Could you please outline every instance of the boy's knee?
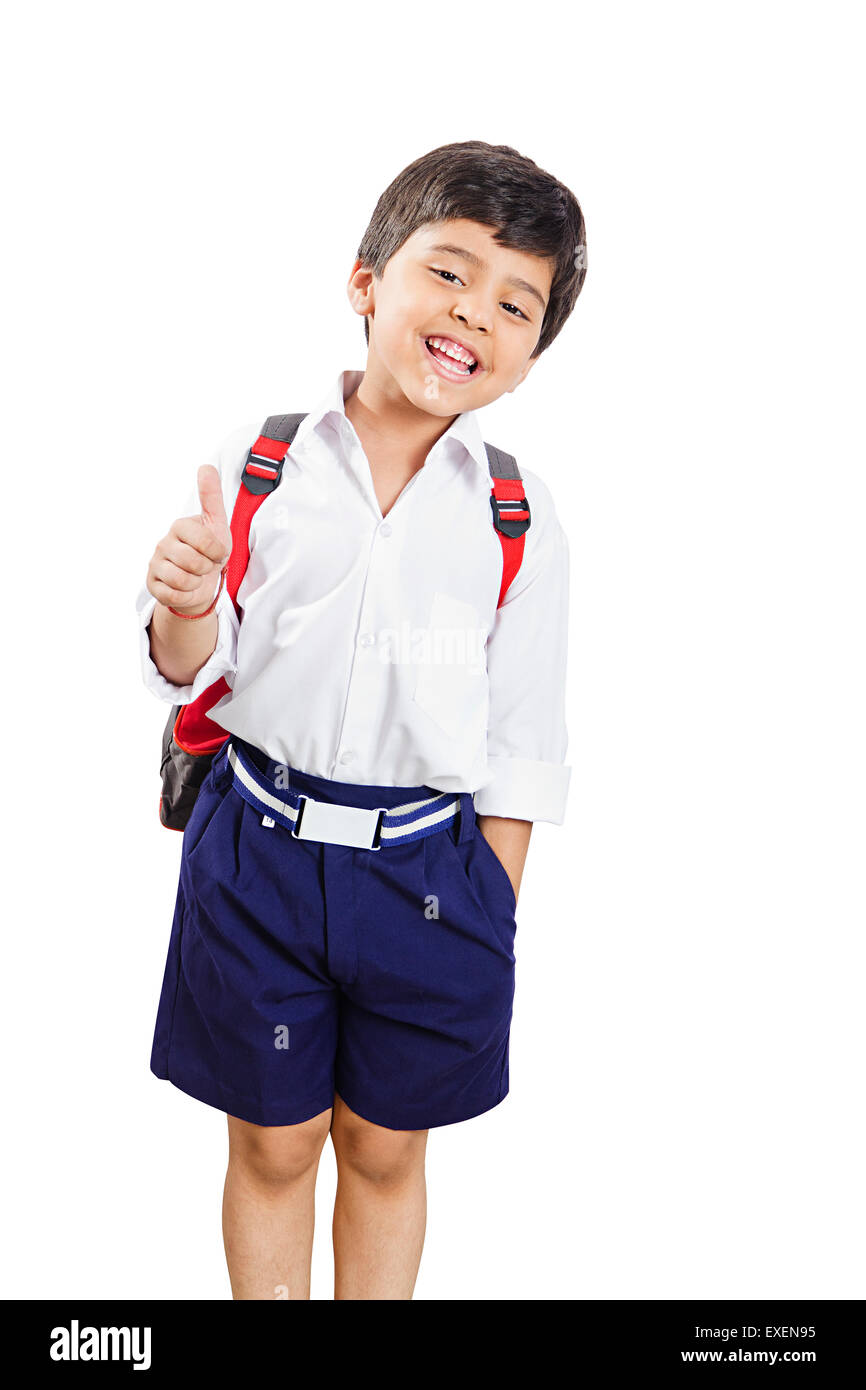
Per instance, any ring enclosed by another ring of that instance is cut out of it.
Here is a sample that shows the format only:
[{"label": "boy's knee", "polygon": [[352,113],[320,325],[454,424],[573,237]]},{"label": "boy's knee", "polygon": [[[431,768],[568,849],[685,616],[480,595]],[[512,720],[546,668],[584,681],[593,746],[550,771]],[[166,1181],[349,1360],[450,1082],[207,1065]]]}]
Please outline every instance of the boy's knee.
[{"label": "boy's knee", "polygon": [[317,1165],[330,1125],[332,1111],[328,1110],[306,1122],[291,1126],[260,1126],[241,1121],[233,1117],[229,1118],[230,1145],[229,1164],[242,1168],[251,1179],[260,1184],[277,1187],[292,1184]]},{"label": "boy's knee", "polygon": [[331,1133],[339,1166],[345,1166],[367,1181],[377,1185],[398,1185],[423,1168],[427,1136],[427,1130],[409,1131],[390,1130],[364,1120],[342,1105],[335,1109]]}]

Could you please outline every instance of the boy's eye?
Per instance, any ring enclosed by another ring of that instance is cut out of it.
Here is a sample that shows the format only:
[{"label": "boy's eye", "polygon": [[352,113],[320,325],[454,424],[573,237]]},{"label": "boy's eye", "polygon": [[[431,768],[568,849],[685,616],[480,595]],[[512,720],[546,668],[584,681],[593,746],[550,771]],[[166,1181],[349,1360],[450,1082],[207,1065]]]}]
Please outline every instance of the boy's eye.
[{"label": "boy's eye", "polygon": [[[441,270],[434,267],[430,267],[433,272],[442,278],[451,276],[451,280],[459,284],[463,283],[453,272],[446,270]],[[509,310],[514,310],[515,313],[528,321],[527,315],[515,305],[504,303],[502,306]]]},{"label": "boy's eye", "polygon": [[457,281],[457,283],[462,283],[454,273],[450,271],[444,271],[431,267],[437,275],[444,276],[451,276],[453,280]]}]

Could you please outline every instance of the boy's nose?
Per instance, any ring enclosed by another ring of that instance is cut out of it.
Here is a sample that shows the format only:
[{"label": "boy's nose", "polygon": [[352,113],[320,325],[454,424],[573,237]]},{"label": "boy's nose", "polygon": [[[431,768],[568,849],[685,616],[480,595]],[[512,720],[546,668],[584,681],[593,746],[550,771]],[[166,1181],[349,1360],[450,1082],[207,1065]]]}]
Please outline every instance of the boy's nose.
[{"label": "boy's nose", "polygon": [[460,311],[454,310],[454,316],[457,321],[474,331],[486,334],[490,332],[490,323],[489,316],[481,306],[471,306],[467,309],[466,300],[462,299]]}]

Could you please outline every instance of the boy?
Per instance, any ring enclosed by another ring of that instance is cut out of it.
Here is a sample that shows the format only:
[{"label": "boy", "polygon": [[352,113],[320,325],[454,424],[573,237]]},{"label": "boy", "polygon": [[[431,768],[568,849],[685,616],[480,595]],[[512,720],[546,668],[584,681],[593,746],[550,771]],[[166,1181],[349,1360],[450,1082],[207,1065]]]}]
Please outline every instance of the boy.
[{"label": "boy", "polygon": [[440,147],[409,165],[381,195],[347,284],[351,306],[366,321],[367,369],[347,372],[297,430],[277,486],[252,517],[249,566],[237,594],[241,624],[222,578],[231,543],[229,519],[260,420],[231,435],[197,477],[198,500],[157,545],[138,601],[144,680],[157,696],[173,704],[189,703],[224,675],[231,689],[207,713],[229,735],[202,786],[183,837],[180,881],[150,1064],[155,1074],[228,1115],[229,1159],[222,1216],[226,1254],[234,1299],[308,1298],[315,1179],[320,1152],[330,1132],[339,1172],[333,1225],[336,1299],[411,1299],[425,1226],[424,1152],[429,1128],[465,1120],[496,1106],[507,1095],[516,905],[533,821],[563,822],[568,785],[564,707],[568,589],[568,547],[549,492],[535,474],[520,469],[531,519],[519,569],[502,595],[504,547],[491,515],[491,478],[476,410],[519,385],[567,320],[585,278],[585,229],[580,207],[570,190],[511,148],[472,141]]}]

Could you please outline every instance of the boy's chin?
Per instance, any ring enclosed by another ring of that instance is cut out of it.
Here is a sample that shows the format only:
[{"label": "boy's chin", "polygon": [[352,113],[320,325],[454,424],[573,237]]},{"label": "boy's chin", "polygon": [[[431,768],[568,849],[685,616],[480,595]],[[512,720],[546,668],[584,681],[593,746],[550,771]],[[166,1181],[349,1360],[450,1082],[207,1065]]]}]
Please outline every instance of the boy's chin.
[{"label": "boy's chin", "polygon": [[422,364],[420,369],[408,369],[396,377],[404,394],[417,408],[437,417],[451,417],[458,413],[486,404],[500,393],[490,394],[489,374],[485,374],[486,390],[470,383],[450,383]]}]

